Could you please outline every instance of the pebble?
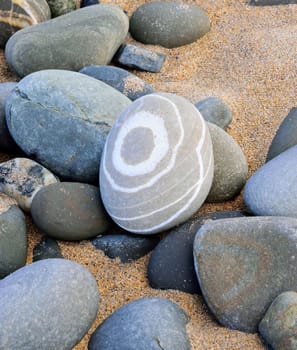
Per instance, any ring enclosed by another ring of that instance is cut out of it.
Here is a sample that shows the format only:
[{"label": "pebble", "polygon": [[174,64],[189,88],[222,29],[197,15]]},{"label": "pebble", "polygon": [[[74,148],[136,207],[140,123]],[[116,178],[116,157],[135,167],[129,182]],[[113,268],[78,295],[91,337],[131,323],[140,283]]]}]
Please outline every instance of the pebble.
[{"label": "pebble", "polygon": [[83,7],[85,7],[98,4],[100,3],[99,0],[82,0],[80,5],[81,9]]},{"label": "pebble", "polygon": [[55,349],[68,350],[74,347],[88,331],[95,319],[98,308],[99,296],[96,280],[88,270],[77,263],[64,259],[46,259],[28,265],[14,272],[0,282],[0,325],[0,349],[34,350],[39,349]]},{"label": "pebble", "polygon": [[200,112],[205,120],[214,124],[215,124],[225,130],[228,127],[232,120],[232,113],[228,105],[224,101],[217,97],[209,97],[200,101],[195,104],[196,107]]},{"label": "pebble", "polygon": [[297,293],[293,291],[289,291],[281,294],[273,301],[259,325],[259,332],[269,346],[275,350],[295,350],[297,342],[297,327],[296,323],[297,315]]},{"label": "pebble", "polygon": [[50,237],[44,236],[40,242],[34,247],[33,252],[33,262],[34,262],[45,259],[54,258],[63,258],[63,256],[59,247],[56,241]]},{"label": "pebble", "polygon": [[18,204],[24,211],[29,212],[31,208],[32,200],[39,190],[50,184],[56,183],[60,180],[55,175],[41,165],[31,159],[23,158],[15,158],[0,164],[0,190],[16,200]]},{"label": "pebble", "polygon": [[20,81],[14,91],[7,100],[6,107],[6,118],[9,130],[16,141],[25,153],[30,157],[35,159],[60,177],[77,182],[88,182],[93,183],[98,182],[99,164],[106,137],[115,119],[120,112],[132,102],[127,97],[101,81],[76,72],[60,70],[46,70],[31,74]]},{"label": "pebble", "polygon": [[140,97],[148,94],[153,93],[153,88],[147,83],[143,80],[139,78],[135,75],[121,68],[112,66],[99,66],[91,65],[93,66],[84,67],[79,73],[85,74],[94,78],[100,80],[116,89],[133,101]]},{"label": "pebble", "polygon": [[254,5],[262,6],[271,5],[291,4],[296,4],[297,2],[297,0],[251,0],[251,4]]},{"label": "pebble", "polygon": [[25,265],[27,254],[27,231],[25,219],[23,212],[17,207],[17,203],[11,198],[0,192],[0,279],[1,279]]},{"label": "pebble", "polygon": [[166,93],[145,95],[136,100],[120,114],[110,131],[106,141],[100,169],[100,187],[102,199],[106,210],[117,224],[128,231],[143,234],[151,234],[161,232],[185,221],[195,213],[203,203],[209,191],[213,177],[213,158],[211,138],[206,123],[197,109],[186,99],[177,95]]},{"label": "pebble", "polygon": [[50,8],[52,18],[60,16],[75,10],[76,8],[76,0],[46,0]]},{"label": "pebble", "polygon": [[50,10],[46,0],[32,0],[28,1],[10,0],[1,0],[0,5],[0,48],[4,48],[7,41],[15,32],[19,30],[36,24],[45,21],[49,20],[51,16]]},{"label": "pebble", "polygon": [[106,231],[109,226],[109,220],[103,206],[99,195],[99,191],[98,187],[89,184],[65,182],[55,184],[45,187],[36,194],[33,200],[31,210],[32,219],[39,230],[49,236],[57,239],[66,240],[81,240],[90,238]]},{"label": "pebble", "polygon": [[6,99],[17,84],[16,82],[9,82],[7,83],[0,83],[0,150],[11,153],[20,153],[21,151],[11,136],[7,127],[5,116],[5,107]]},{"label": "pebble", "polygon": [[156,73],[161,71],[164,62],[166,57],[163,53],[158,52],[141,47],[133,45],[127,44],[123,44],[120,48],[114,57],[113,62],[129,68],[144,71],[152,72]]},{"label": "pebble", "polygon": [[297,145],[283,152],[258,169],[248,180],[244,189],[244,201],[249,210],[256,215],[272,215],[297,217],[297,188],[295,185],[297,182],[297,174],[296,170],[297,164]]},{"label": "pebble", "polygon": [[245,332],[256,332],[258,325],[272,301],[282,292],[297,289],[297,266],[296,262],[297,250],[297,237],[296,233],[297,219],[286,217],[243,217],[213,221],[202,226],[195,237],[194,246],[194,263],[203,296],[209,308],[221,324],[225,327]]},{"label": "pebble", "polygon": [[155,236],[145,236],[135,235],[127,233],[113,233],[109,234],[100,235],[92,240],[92,244],[98,249],[103,251],[110,259],[119,258],[122,263],[127,263],[138,259],[142,257],[152,250],[156,246],[159,241],[159,237]]},{"label": "pebble", "polygon": [[88,346],[88,350],[103,350],[127,349],[131,350],[150,349],[190,350],[191,348],[186,331],[186,326],[188,318],[184,311],[172,301],[160,298],[142,298],[129,303],[118,309],[101,324],[97,328],[92,335]]},{"label": "pebble", "polygon": [[77,71],[88,65],[94,64],[98,65],[105,64],[109,64],[116,51],[123,42],[127,34],[129,23],[128,18],[120,8],[113,5],[93,5],[95,6],[82,8],[51,20],[25,29],[14,34],[7,43],[5,50],[5,54],[6,60],[10,68],[17,74],[22,77],[36,71],[48,69],[61,69]]},{"label": "pebble", "polygon": [[206,200],[206,201],[211,203],[227,201],[238,195],[245,184],[248,173],[248,165],[247,160],[241,148],[232,137],[221,128],[214,124],[208,122],[208,127],[212,141],[214,158],[214,176],[211,188]]},{"label": "pebble", "polygon": [[280,125],[270,145],[267,156],[266,161],[267,162],[286,150],[291,147],[297,145],[297,108],[292,108],[289,113],[284,119]]},{"label": "pebble", "polygon": [[235,211],[222,211],[209,214],[201,217],[197,217],[189,220],[185,223],[169,231],[165,238],[163,238],[153,251],[150,257],[148,268],[148,276],[150,287],[158,289],[172,289],[181,291],[192,294],[201,293],[194,267],[193,252],[193,245],[194,239],[199,228],[205,223],[214,220],[244,216],[243,212]]}]

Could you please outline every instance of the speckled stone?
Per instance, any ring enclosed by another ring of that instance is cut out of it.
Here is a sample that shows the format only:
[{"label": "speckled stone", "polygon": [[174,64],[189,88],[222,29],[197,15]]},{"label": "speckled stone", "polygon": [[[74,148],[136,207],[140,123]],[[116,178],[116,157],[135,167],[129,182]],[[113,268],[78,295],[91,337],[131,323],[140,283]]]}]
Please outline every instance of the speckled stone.
[{"label": "speckled stone", "polygon": [[153,88],[146,82],[135,75],[121,68],[112,66],[101,66],[91,65],[93,66],[84,67],[79,73],[85,74],[94,78],[100,80],[116,89],[133,101],[140,97],[148,94],[153,93]]},{"label": "speckled stone", "polygon": [[181,46],[194,42],[210,30],[210,22],[206,13],[200,8],[194,5],[177,2],[153,1],[155,2],[146,3],[137,8],[132,15],[130,22],[130,31],[133,38],[138,41],[148,44],[159,45],[169,48]]},{"label": "speckled stone", "polygon": [[57,241],[49,237],[45,236],[44,236],[40,242],[34,247],[33,252],[33,259],[32,257],[33,262],[34,262],[45,259],[54,258],[63,258],[63,256],[60,249],[58,244]]},{"label": "speckled stone", "polygon": [[142,298],[125,305],[118,309],[101,324],[92,335],[88,346],[88,350],[113,350],[117,349],[126,350],[135,350],[146,349],[155,350],[159,349],[182,350],[190,350],[191,348],[185,328],[188,321],[188,317],[183,310],[170,300],[159,298]]},{"label": "speckled stone", "polygon": [[0,348],[24,350],[51,349],[68,350],[73,348],[87,332],[95,319],[98,308],[99,296],[96,280],[86,268],[75,262],[64,259],[46,259],[27,265],[8,276],[0,282],[0,325]]},{"label": "speckled stone", "polygon": [[76,0],[46,0],[50,8],[52,18],[60,16],[70,12],[76,9]]},{"label": "speckled stone", "polygon": [[1,0],[0,5],[0,48],[4,48],[7,41],[15,32],[19,30],[36,24],[45,21],[49,20],[51,16],[50,10],[46,0],[28,0],[24,1],[16,0]]},{"label": "speckled stone", "polygon": [[77,240],[88,239],[106,231],[109,226],[110,221],[105,211],[99,196],[99,188],[92,185],[79,183],[64,182],[45,187],[36,194],[33,200],[31,210],[31,214],[34,222],[40,231],[56,239],[69,240]]},{"label": "speckled stone", "polygon": [[[24,214],[17,206],[15,201],[11,198],[0,192],[0,279],[6,276],[25,265],[27,254],[27,232]],[[0,282],[0,290],[1,288],[1,280]]]},{"label": "speckled stone", "polygon": [[16,200],[19,206],[25,211],[30,212],[32,201],[37,192],[42,188],[50,184],[56,183],[60,180],[48,170],[33,160],[25,158],[15,158],[0,164],[0,190]]},{"label": "speckled stone", "polygon": [[229,219],[217,220],[203,225],[197,233],[194,243],[194,261],[198,279],[205,300],[208,306],[220,323],[225,327],[246,332],[256,332],[259,324],[269,306],[276,297],[283,292],[297,289],[297,237],[296,233],[297,219],[288,217],[244,217]]},{"label": "speckled stone", "polygon": [[9,130],[18,144],[27,155],[39,162],[59,176],[73,181],[97,183],[99,171],[99,164],[106,137],[115,119],[122,110],[128,106],[131,102],[126,96],[104,83],[80,73],[60,70],[47,70],[33,73],[20,81],[14,91],[9,97],[6,104],[6,119]]},{"label": "speckled stone", "polygon": [[270,347],[275,350],[295,350],[297,345],[297,327],[296,323],[297,315],[297,293],[293,291],[289,291],[281,294],[273,301],[259,325],[259,332]]},{"label": "speckled stone", "polygon": [[25,29],[14,34],[7,43],[5,50],[6,61],[12,70],[22,77],[36,71],[48,69],[61,69],[77,71],[88,65],[95,64],[108,64],[121,44],[123,43],[128,31],[129,22],[127,17],[119,7],[112,5],[93,5],[95,6],[82,8],[51,20]]},{"label": "speckled stone", "polygon": [[142,234],[151,234],[163,231],[185,221],[195,213],[203,203],[209,191],[213,176],[213,160],[212,145],[207,125],[203,118],[194,105],[184,98],[177,95],[165,93],[147,95],[138,99],[122,112],[114,124],[107,138],[101,163],[100,174],[100,186],[102,198],[105,207],[112,218],[118,225],[129,231]]},{"label": "speckled stone", "polygon": [[247,160],[242,150],[235,140],[220,127],[212,123],[208,123],[208,127],[212,141],[214,158],[214,176],[211,188],[206,200],[208,202],[214,203],[229,200],[238,195],[245,184],[248,173],[248,165]]}]

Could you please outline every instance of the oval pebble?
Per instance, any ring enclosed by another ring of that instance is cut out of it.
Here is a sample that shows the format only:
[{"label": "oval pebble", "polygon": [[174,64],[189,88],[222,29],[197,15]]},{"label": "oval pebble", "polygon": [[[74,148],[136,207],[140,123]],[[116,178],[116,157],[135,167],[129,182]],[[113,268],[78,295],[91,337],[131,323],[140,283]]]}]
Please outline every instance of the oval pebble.
[{"label": "oval pebble", "polygon": [[146,44],[160,45],[168,48],[172,48],[192,43],[209,31],[210,27],[210,22],[206,13],[200,8],[194,5],[176,2],[154,1],[155,2],[146,3],[138,7],[131,16],[130,23],[130,30],[132,37],[136,40]]},{"label": "oval pebble", "polygon": [[0,190],[16,200],[19,206],[25,211],[30,212],[32,201],[37,192],[42,188],[50,184],[56,183],[60,180],[55,175],[41,165],[31,159],[23,158],[15,158],[0,164]]},{"label": "oval pebble", "polygon": [[35,196],[32,203],[31,212],[32,218],[38,229],[42,232],[56,239],[69,240],[79,240],[91,238],[107,230],[109,224],[109,220],[103,206],[99,195],[99,191],[98,187],[92,185],[79,183],[64,182],[48,186],[39,191]]},{"label": "oval pebble", "polygon": [[117,310],[102,323],[95,331],[92,335],[88,346],[88,350],[113,350],[117,349],[126,350],[133,350],[148,349],[155,350],[159,349],[182,350],[189,350],[191,349],[185,327],[188,321],[187,316],[183,310],[170,300],[159,298],[142,298],[125,305]]},{"label": "oval pebble", "polygon": [[124,110],[113,125],[106,142],[100,168],[100,186],[103,203],[109,214],[116,223],[128,231],[143,234],[151,234],[163,231],[185,221],[197,211],[203,203],[209,191],[213,176],[213,162],[212,145],[207,125],[199,112],[188,100],[176,95],[165,93],[158,93],[142,97],[132,103],[130,107]]},{"label": "oval pebble", "polygon": [[45,259],[52,258],[63,258],[63,256],[57,242],[53,239],[49,238],[51,237],[44,236],[40,242],[34,247],[33,252],[33,262]]}]

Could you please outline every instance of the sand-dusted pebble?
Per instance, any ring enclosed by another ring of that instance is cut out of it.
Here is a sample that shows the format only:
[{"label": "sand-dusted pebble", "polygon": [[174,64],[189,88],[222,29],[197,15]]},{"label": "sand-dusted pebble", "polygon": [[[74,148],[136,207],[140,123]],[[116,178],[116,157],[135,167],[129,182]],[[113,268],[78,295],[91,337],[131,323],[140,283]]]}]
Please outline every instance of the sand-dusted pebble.
[{"label": "sand-dusted pebble", "polygon": [[193,243],[198,229],[205,223],[214,220],[245,216],[241,211],[222,211],[212,213],[201,217],[197,217],[189,220],[185,223],[171,230],[165,238],[163,238],[153,251],[150,257],[148,268],[148,277],[151,288],[162,289],[174,289],[189,293],[200,293],[200,290],[194,266],[193,253]]},{"label": "sand-dusted pebble", "polygon": [[[0,279],[6,276],[25,265],[27,254],[27,231],[25,219],[23,212],[18,207],[13,199],[0,192]],[[1,288],[1,281],[0,283],[0,290]],[[1,344],[1,337],[0,339],[0,346]]]},{"label": "sand-dusted pebble", "polygon": [[291,4],[296,4],[297,2],[297,0],[251,0],[251,4],[254,5],[260,6],[273,5]]},{"label": "sand-dusted pebble", "polygon": [[95,5],[100,3],[100,1],[98,0],[81,0],[80,6],[81,8],[84,7]]},{"label": "sand-dusted pebble", "polygon": [[0,191],[5,193],[16,200],[18,204],[24,211],[29,212],[31,208],[32,200],[38,191],[47,185],[59,182],[59,179],[47,169],[38,163],[28,158],[15,158],[0,164]]},{"label": "sand-dusted pebble", "polygon": [[105,145],[100,168],[100,185],[102,200],[109,214],[116,223],[128,231],[143,234],[151,234],[161,232],[185,221],[195,213],[203,203],[209,191],[213,177],[213,160],[212,145],[207,124],[195,106],[186,99],[177,95],[166,93],[156,93],[140,97],[120,114],[109,133]]},{"label": "sand-dusted pebble", "polygon": [[270,145],[266,159],[266,163],[267,162],[275,157],[289,148],[297,145],[297,108],[293,108],[281,123]]},{"label": "sand-dusted pebble", "polygon": [[195,104],[196,107],[200,112],[205,120],[214,124],[215,124],[225,130],[228,126],[232,120],[232,113],[228,105],[221,99],[217,97],[209,97],[200,101]]},{"label": "sand-dusted pebble", "polygon": [[145,236],[135,235],[127,233],[117,233],[113,232],[97,236],[92,240],[92,244],[98,249],[103,251],[108,257],[112,258],[119,258],[121,262],[126,263],[140,258],[145,255],[153,249],[158,243],[160,239],[156,236]]},{"label": "sand-dusted pebble", "polygon": [[132,102],[128,98],[105,83],[80,73],[61,70],[46,70],[33,73],[21,80],[7,100],[6,107],[6,119],[9,130],[15,140],[25,153],[39,162],[59,176],[79,182],[98,182],[99,164],[106,137],[112,124],[120,112]]},{"label": "sand-dusted pebble", "polygon": [[258,325],[272,301],[282,292],[297,289],[297,267],[296,263],[297,249],[297,237],[296,233],[297,219],[288,217],[245,217],[240,218],[226,219],[213,221],[202,226],[197,233],[194,243],[194,259],[196,272],[203,295],[208,306],[220,323],[226,327],[246,332],[256,332]]},{"label": "sand-dusted pebble", "polygon": [[76,0],[46,0],[50,8],[51,12],[51,16],[52,18],[60,16],[72,11],[74,11],[76,8]]},{"label": "sand-dusted pebble", "polygon": [[140,78],[124,69],[118,67],[102,65],[103,66],[94,65],[85,67],[79,73],[85,74],[94,78],[100,80],[116,89],[133,101],[142,96],[148,94],[153,93],[153,89],[150,85]]},{"label": "sand-dusted pebble", "polygon": [[5,50],[6,61],[12,70],[22,77],[36,71],[47,69],[61,69],[78,71],[85,66],[93,64],[108,64],[127,35],[129,23],[128,18],[119,7],[112,5],[93,5],[95,6],[82,8],[51,20],[25,29],[14,34],[7,43]]},{"label": "sand-dusted pebble", "polygon": [[296,170],[297,164],[297,145],[283,152],[259,168],[248,180],[244,188],[244,201],[249,210],[256,215],[267,215],[286,216],[297,217],[297,188],[295,185],[297,181],[297,174]]},{"label": "sand-dusted pebble", "polygon": [[46,0],[28,0],[24,1],[16,0],[1,0],[0,5],[0,48],[4,48],[7,41],[15,32],[19,30],[36,24],[45,21],[49,20],[51,16],[50,10]]},{"label": "sand-dusted pebble", "polygon": [[188,318],[184,311],[172,301],[161,298],[142,298],[125,305],[117,310],[102,323],[95,331],[91,337],[88,347],[89,350],[113,350],[117,349],[126,350],[154,349],[189,350],[191,349],[186,330],[186,326]]},{"label": "sand-dusted pebble", "polygon": [[166,57],[165,54],[148,49],[142,47],[129,44],[123,44],[120,48],[112,60],[116,63],[129,68],[144,71],[152,72],[156,73],[161,71],[164,62]]},{"label": "sand-dusted pebble", "polygon": [[88,239],[106,231],[109,226],[111,220],[109,219],[100,199],[98,187],[88,184],[68,182],[62,182],[45,187],[36,194],[32,202],[31,211],[32,218],[38,229],[42,232],[54,238],[65,240],[77,240]]},{"label": "sand-dusted pebble", "polygon": [[259,325],[259,331],[267,344],[274,350],[295,350],[297,342],[297,327],[296,323],[297,315],[297,293],[294,291],[289,291],[281,294],[273,301]]},{"label": "sand-dusted pebble", "polygon": [[31,349],[55,349],[68,350],[73,348],[87,332],[95,319],[99,301],[99,294],[96,281],[92,274],[83,266],[75,262],[64,259],[46,259],[28,265],[14,272],[0,282],[0,325],[0,348],[24,350]]},{"label": "sand-dusted pebble", "polygon": [[130,22],[130,31],[133,38],[138,41],[148,44],[160,45],[169,48],[181,46],[194,42],[208,32],[210,28],[210,22],[206,13],[200,8],[194,5],[178,2],[155,1],[155,2],[146,3],[137,8],[132,15]]},{"label": "sand-dusted pebble", "polygon": [[45,259],[54,258],[63,258],[63,256],[59,247],[58,243],[53,239],[49,237],[45,236],[44,236],[40,242],[34,247],[33,252],[33,262]]},{"label": "sand-dusted pebble", "polygon": [[0,83],[0,149],[6,152],[21,152],[21,151],[11,136],[7,127],[5,115],[5,106],[6,100],[8,96],[18,83],[14,82],[9,82],[7,83]]},{"label": "sand-dusted pebble", "polygon": [[220,202],[228,200],[238,195],[245,184],[248,173],[248,165],[247,160],[241,148],[231,136],[218,126],[208,122],[208,127],[211,137],[213,147],[214,161],[214,176],[211,188],[206,200],[208,202]]}]

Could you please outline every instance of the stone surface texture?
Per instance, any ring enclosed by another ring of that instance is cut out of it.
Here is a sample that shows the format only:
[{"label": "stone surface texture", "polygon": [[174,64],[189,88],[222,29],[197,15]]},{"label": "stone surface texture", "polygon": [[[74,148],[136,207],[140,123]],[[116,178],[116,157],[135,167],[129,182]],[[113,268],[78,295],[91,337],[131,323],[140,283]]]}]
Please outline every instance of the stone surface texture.
[{"label": "stone surface texture", "polygon": [[52,18],[60,16],[72,11],[74,11],[76,8],[76,0],[46,0],[50,8],[51,12],[51,16]]}]

